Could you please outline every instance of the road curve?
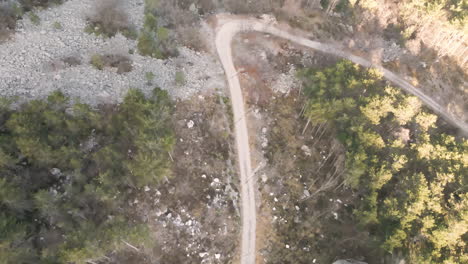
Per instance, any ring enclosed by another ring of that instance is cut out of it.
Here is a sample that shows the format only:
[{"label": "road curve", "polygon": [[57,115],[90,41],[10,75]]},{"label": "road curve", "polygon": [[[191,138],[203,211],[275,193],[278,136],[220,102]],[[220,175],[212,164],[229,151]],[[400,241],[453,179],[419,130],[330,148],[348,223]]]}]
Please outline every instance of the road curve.
[{"label": "road curve", "polygon": [[256,255],[256,213],[254,181],[249,179],[253,176],[252,174],[251,159],[247,126],[245,115],[245,106],[239,79],[233,61],[231,44],[234,36],[240,32],[247,31],[255,31],[269,34],[286,39],[297,44],[329,54],[347,59],[355,63],[369,68],[372,67],[380,70],[383,74],[384,78],[400,87],[404,90],[420,98],[421,101],[451,124],[457,127],[463,132],[468,134],[468,124],[450,114],[430,97],[397,75],[379,65],[375,65],[363,58],[344,51],[330,45],[314,41],[298,36],[293,35],[272,25],[263,20],[248,18],[241,18],[223,17],[218,20],[219,25],[216,30],[216,48],[220,59],[225,71],[230,91],[233,109],[234,120],[238,120],[235,124],[235,133],[239,167],[240,168],[242,232],[240,264],[254,264]]}]

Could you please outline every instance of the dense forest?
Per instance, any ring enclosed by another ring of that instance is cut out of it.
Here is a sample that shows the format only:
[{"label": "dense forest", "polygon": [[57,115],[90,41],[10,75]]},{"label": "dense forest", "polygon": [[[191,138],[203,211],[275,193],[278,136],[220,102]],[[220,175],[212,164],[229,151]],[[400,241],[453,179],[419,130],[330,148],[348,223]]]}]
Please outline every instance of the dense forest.
[{"label": "dense forest", "polygon": [[174,133],[170,118],[173,111],[173,104],[165,91],[156,88],[148,99],[138,90],[130,90],[120,105],[104,105],[95,110],[82,103],[71,104],[69,99],[60,92],[54,92],[45,100],[34,100],[13,108],[13,101],[3,99],[0,110],[0,263],[87,263],[105,258],[107,254],[123,248],[150,245],[151,241],[146,226],[127,210],[131,191],[157,184],[160,179],[170,174],[169,153],[174,144]]},{"label": "dense forest", "polygon": [[386,85],[378,71],[364,69],[347,61],[341,61],[334,66],[323,69],[303,69],[300,74],[303,85],[303,92],[307,99],[304,115],[307,119],[315,123],[325,123],[333,128],[339,140],[345,148],[345,164],[344,183],[352,189],[360,198],[353,209],[353,213],[361,229],[370,231],[372,245],[388,253],[403,253],[410,263],[440,263],[451,264],[468,262],[466,247],[468,232],[467,176],[468,172],[468,143],[466,139],[455,136],[451,128],[422,105],[418,98],[403,93],[397,89]]}]

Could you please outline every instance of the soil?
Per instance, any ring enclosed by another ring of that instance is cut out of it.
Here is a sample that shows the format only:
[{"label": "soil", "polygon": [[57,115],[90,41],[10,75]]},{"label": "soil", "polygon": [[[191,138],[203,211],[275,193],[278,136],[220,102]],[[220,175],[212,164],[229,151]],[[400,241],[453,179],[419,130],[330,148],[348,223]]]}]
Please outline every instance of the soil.
[{"label": "soil", "polygon": [[206,97],[200,94],[188,100],[178,102],[174,116],[177,144],[171,156],[173,160],[173,175],[165,180],[157,190],[141,190],[134,205],[137,213],[149,223],[156,244],[152,252],[148,253],[153,262],[164,263],[232,263],[235,257],[238,244],[240,221],[238,198],[238,179],[232,147],[233,142],[230,109],[223,94],[217,94]]}]

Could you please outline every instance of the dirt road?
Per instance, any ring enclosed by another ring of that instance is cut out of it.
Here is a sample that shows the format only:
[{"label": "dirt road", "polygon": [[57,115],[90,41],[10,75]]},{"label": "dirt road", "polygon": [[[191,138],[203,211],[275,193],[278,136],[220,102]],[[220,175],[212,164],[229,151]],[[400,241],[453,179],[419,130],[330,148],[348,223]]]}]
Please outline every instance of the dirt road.
[{"label": "dirt road", "polygon": [[447,112],[443,107],[421,91],[400,77],[379,65],[374,65],[367,60],[336,48],[331,45],[321,43],[288,33],[263,20],[227,17],[219,17],[218,18],[218,27],[216,33],[216,48],[227,77],[233,108],[234,120],[240,120],[235,123],[235,130],[239,167],[240,167],[242,228],[241,253],[240,264],[254,264],[256,255],[256,213],[254,181],[249,180],[252,176],[251,158],[246,119],[244,101],[237,72],[233,62],[231,43],[234,36],[238,33],[244,31],[254,31],[266,33],[289,40],[303,46],[336,56],[342,57],[365,67],[373,67],[379,69],[387,80],[397,85],[406,91],[418,97],[430,108],[450,123],[464,132],[468,134],[468,125]]}]

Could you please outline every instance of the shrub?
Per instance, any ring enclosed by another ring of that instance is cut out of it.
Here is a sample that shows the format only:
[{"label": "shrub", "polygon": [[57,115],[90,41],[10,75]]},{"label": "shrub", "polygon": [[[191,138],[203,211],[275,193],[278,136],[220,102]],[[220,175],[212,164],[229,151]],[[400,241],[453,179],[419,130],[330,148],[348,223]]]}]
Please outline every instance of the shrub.
[{"label": "shrub", "polygon": [[120,0],[101,0],[96,2],[95,10],[94,14],[88,17],[89,26],[84,30],[89,33],[94,33],[97,35],[103,35],[107,37],[112,37],[118,32],[120,32],[127,37],[132,38],[136,38],[136,34],[134,29],[130,24],[127,13],[123,10],[122,5]]},{"label": "shrub", "polygon": [[96,54],[91,57],[90,64],[95,67],[95,68],[99,70],[103,70],[104,66],[104,64],[102,56],[98,54]]},{"label": "shrub", "polygon": [[53,27],[58,30],[64,29],[63,28],[61,24],[61,23],[58,22],[54,22]]},{"label": "shrub", "polygon": [[33,12],[30,12],[29,15],[29,17],[33,25],[37,25],[36,26],[40,24],[41,21],[39,16]]},{"label": "shrub", "polygon": [[161,56],[157,46],[156,37],[155,39],[154,33],[145,30],[140,33],[138,40],[138,42],[137,47],[140,54],[144,56],[159,57]]},{"label": "shrub", "polygon": [[164,59],[178,55],[177,49],[175,47],[175,43],[171,35],[171,32],[166,28],[158,25],[157,18],[153,12],[153,9],[149,7],[156,4],[152,1],[146,1],[146,10],[144,24],[143,28],[138,39],[138,43],[137,47],[141,55],[145,56],[149,56],[160,59]]},{"label": "shrub", "polygon": [[91,57],[91,61],[90,62],[95,68],[99,70],[103,70],[105,66],[106,67],[110,67],[117,68],[117,73],[122,74],[128,72],[129,72],[133,69],[131,61],[127,56],[112,54],[102,55],[96,54]]},{"label": "shrub", "polygon": [[181,71],[177,71],[175,75],[175,83],[180,86],[185,84],[186,82],[185,74]]},{"label": "shrub", "polygon": [[150,85],[151,85],[155,77],[154,73],[152,72],[146,72],[145,77],[147,81],[147,84]]}]

